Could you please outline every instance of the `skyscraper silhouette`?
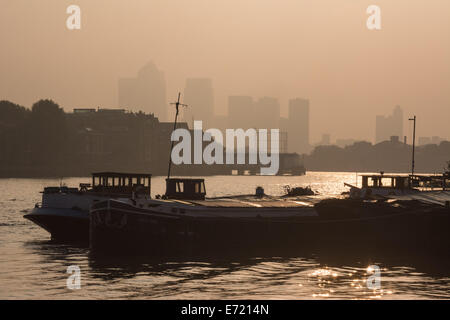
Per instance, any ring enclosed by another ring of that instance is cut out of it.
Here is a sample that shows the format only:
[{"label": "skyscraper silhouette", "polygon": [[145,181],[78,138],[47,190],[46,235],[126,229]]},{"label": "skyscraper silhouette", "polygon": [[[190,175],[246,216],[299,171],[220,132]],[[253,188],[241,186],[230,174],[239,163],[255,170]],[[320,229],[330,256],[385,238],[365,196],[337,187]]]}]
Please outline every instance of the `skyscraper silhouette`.
[{"label": "skyscraper silhouette", "polygon": [[123,78],[119,79],[118,87],[119,97],[119,107],[136,110],[141,110],[145,112],[153,113],[162,121],[167,120],[166,86],[164,73],[157,68],[154,63],[150,62],[139,70],[137,77],[133,78]]},{"label": "skyscraper silhouette", "polygon": [[390,140],[390,136],[397,136],[401,139],[403,136],[403,112],[400,106],[397,105],[393,111],[392,115],[387,116],[379,115],[376,116],[376,133],[375,142],[378,143],[384,141]]}]

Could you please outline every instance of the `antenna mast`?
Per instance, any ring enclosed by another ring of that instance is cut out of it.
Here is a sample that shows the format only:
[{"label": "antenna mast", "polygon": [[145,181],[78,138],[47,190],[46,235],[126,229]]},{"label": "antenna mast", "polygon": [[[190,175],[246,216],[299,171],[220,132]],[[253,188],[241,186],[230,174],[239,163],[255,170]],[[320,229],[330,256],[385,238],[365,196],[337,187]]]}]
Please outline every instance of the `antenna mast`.
[{"label": "antenna mast", "polygon": [[[174,124],[173,131],[175,131],[176,130],[178,114],[179,114],[179,106],[186,107],[188,106],[185,104],[181,104],[180,101],[181,94],[179,91],[178,95],[178,99],[177,102],[171,103],[171,105],[175,105],[176,109],[175,119]],[[171,178],[170,177],[172,160],[171,162],[171,155],[174,144],[174,141],[171,141],[171,146],[169,154],[169,158],[168,171],[167,179]]]}]

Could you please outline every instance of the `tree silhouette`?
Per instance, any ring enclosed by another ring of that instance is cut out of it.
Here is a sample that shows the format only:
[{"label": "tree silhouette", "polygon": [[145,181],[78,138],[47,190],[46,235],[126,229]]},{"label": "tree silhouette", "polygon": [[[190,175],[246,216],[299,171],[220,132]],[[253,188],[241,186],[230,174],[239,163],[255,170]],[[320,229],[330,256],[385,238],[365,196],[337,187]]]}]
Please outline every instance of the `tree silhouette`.
[{"label": "tree silhouette", "polygon": [[63,109],[57,104],[51,100],[41,100],[33,104],[30,118],[31,150],[32,162],[37,165],[55,165],[63,163],[66,149],[65,143],[67,140],[67,131],[65,115]]},{"label": "tree silhouette", "polygon": [[22,164],[26,157],[25,153],[28,144],[26,139],[27,121],[30,113],[31,112],[24,107],[8,101],[2,100],[0,104],[0,163],[4,165],[15,166]]},{"label": "tree silhouette", "polygon": [[9,101],[3,100],[0,103],[0,123],[7,125],[19,125],[23,122],[27,115],[28,111],[25,107],[21,106]]}]

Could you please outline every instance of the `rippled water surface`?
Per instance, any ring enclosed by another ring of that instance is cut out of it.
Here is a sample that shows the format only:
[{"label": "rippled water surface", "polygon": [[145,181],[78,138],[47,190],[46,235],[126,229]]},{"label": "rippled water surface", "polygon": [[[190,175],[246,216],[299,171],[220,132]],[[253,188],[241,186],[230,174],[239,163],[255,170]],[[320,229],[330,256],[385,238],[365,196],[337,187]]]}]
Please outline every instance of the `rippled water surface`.
[{"label": "rippled water surface", "polygon": [[[447,252],[437,256],[430,256],[399,252],[389,253],[349,252],[344,249],[339,252],[309,252],[300,243],[298,248],[262,255],[253,256],[238,252],[224,256],[219,252],[211,256],[203,256],[199,254],[173,257],[93,257],[87,248],[50,243],[49,234],[23,217],[40,199],[43,186],[59,185],[60,181],[53,179],[0,179],[0,298],[5,299],[182,299],[403,299],[450,299],[450,264]],[[355,183],[355,173],[309,173],[302,177],[222,177],[210,177],[206,179],[208,196],[253,193],[256,186],[263,186],[267,194],[283,194],[283,185],[300,186],[309,185],[323,195],[338,194],[345,190],[343,182]],[[67,268],[71,265],[78,265],[81,271],[81,290],[67,290]],[[367,281],[372,274],[368,268],[371,264],[381,267],[381,287],[368,289]],[[153,178],[152,183],[152,195],[164,193],[164,178]],[[63,181],[70,186],[76,186],[81,182],[89,182],[88,178],[68,178]]]}]

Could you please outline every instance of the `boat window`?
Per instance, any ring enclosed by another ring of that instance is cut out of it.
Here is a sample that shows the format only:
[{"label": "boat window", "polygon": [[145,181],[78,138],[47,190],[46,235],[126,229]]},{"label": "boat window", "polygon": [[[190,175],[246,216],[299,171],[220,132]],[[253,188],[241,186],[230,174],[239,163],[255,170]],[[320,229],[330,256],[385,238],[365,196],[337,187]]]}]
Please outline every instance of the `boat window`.
[{"label": "boat window", "polygon": [[369,180],[366,186],[365,183],[364,178],[363,181],[363,187],[393,187],[394,182],[395,183],[393,179],[388,177],[371,177],[370,182]]},{"label": "boat window", "polygon": [[380,181],[380,187],[392,187],[393,182],[391,178],[381,178]]},{"label": "boat window", "polygon": [[177,182],[176,187],[176,192],[178,192],[183,193],[184,191],[184,183],[182,182]]},{"label": "boat window", "polygon": [[200,193],[200,183],[195,183],[195,193]]}]

